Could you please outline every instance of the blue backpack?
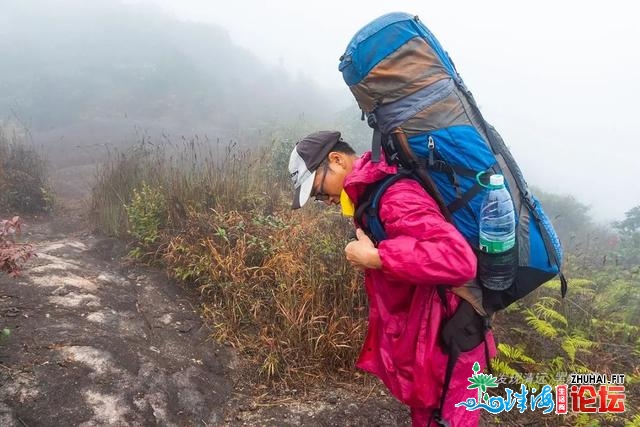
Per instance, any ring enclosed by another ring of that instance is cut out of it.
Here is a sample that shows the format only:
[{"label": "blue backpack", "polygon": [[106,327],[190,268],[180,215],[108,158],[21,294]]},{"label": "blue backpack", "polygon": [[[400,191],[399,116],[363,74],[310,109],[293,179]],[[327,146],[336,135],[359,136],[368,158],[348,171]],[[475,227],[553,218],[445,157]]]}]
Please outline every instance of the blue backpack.
[{"label": "blue backpack", "polygon": [[[398,164],[402,172],[418,179],[439,204],[443,213],[457,228],[473,248],[479,248],[479,215],[485,182],[492,173],[502,173],[514,203],[517,221],[516,230],[518,273],[512,286],[502,292],[483,288],[483,305],[487,315],[506,307],[554,277],[560,274],[562,295],[566,294],[567,282],[561,272],[562,251],[558,237],[538,200],[532,195],[517,164],[497,131],[484,120],[471,93],[456,70],[450,58],[433,35],[416,16],[403,13],[391,13],[378,18],[364,27],[353,37],[340,61],[339,69],[374,131],[372,149],[374,161],[379,161],[381,148],[388,162]],[[363,222],[377,241],[385,239],[384,231],[377,215],[378,204],[383,191],[389,186],[389,182],[379,184],[380,191],[371,194],[371,199],[359,204],[361,211],[364,204],[368,204]],[[402,144],[406,138],[408,148]]]},{"label": "blue backpack", "polygon": [[[440,407],[432,416],[438,425],[448,425],[441,411],[455,362],[461,352],[469,351],[484,341],[486,354],[489,350],[484,339],[493,313],[508,306],[556,276],[560,276],[562,297],[567,293],[567,282],[561,271],[562,252],[559,240],[539,201],[532,195],[517,164],[497,131],[485,121],[471,93],[456,70],[452,61],[434,36],[416,16],[403,13],[390,13],[374,20],[355,34],[340,60],[339,69],[373,130],[372,161],[380,161],[382,150],[388,163],[397,165],[399,172],[369,187],[357,205],[355,219],[376,243],[386,239],[384,227],[378,215],[380,200],[387,188],[401,178],[415,178],[438,204],[443,214],[464,236],[472,248],[479,248],[479,217],[484,187],[490,174],[502,173],[514,204],[516,216],[516,245],[514,250],[518,265],[517,274],[511,286],[503,290],[484,289],[477,279],[468,288],[478,290],[465,295],[460,288],[450,288],[464,299],[441,327],[442,346],[450,353]],[[440,286],[437,292],[448,311],[445,295],[447,288]],[[477,249],[480,270],[484,254]]]}]

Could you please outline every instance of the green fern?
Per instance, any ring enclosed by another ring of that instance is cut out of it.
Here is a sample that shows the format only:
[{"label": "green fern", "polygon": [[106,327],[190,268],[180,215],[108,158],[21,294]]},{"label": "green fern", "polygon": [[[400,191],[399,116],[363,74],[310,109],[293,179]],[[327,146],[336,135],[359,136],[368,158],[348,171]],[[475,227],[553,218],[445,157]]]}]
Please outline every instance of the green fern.
[{"label": "green fern", "polygon": [[561,346],[568,356],[571,362],[575,362],[575,358],[578,351],[589,352],[588,350],[593,347],[595,343],[587,339],[580,336],[575,335],[573,336],[569,336],[563,339]]},{"label": "green fern", "polygon": [[557,305],[558,301],[554,298],[547,297],[543,297],[539,302],[534,305],[533,310],[536,314],[538,318],[543,319],[547,321],[555,321],[562,324],[566,329],[568,326],[568,322],[565,316],[553,309],[553,306]]},{"label": "green fern", "polygon": [[544,368],[547,372],[547,377],[549,380],[549,384],[553,386],[560,384],[563,384],[567,382],[568,369],[566,365],[566,358],[562,355],[554,358],[549,361],[545,364]]},{"label": "green fern", "polygon": [[588,414],[581,413],[572,421],[572,425],[576,427],[598,427],[601,425],[599,420],[594,419],[592,415]]},{"label": "green fern", "polygon": [[520,376],[520,373],[506,362],[498,357],[491,361],[491,365],[492,369],[495,373],[499,375],[501,374],[507,376]]},{"label": "green fern", "polygon": [[514,303],[508,306],[504,311],[506,313],[517,313],[522,311],[522,304],[521,306],[520,302],[514,302]]},{"label": "green fern", "polygon": [[630,335],[633,334],[640,333],[640,326],[631,325],[625,322],[619,322],[609,321],[597,319],[592,319],[592,325],[598,327],[603,327],[608,329],[614,333],[622,333]]},{"label": "green fern", "polygon": [[543,336],[549,338],[554,338],[558,336],[559,330],[555,327],[549,322],[543,319],[540,319],[532,309],[528,309],[525,311],[526,315],[526,320],[529,325],[538,333]]},{"label": "green fern", "polygon": [[[571,278],[571,293],[579,292],[585,290],[591,290],[595,287],[595,283],[592,280],[576,278]],[[555,291],[559,291],[561,288],[561,284],[560,280],[552,280],[548,282],[542,287]]]},{"label": "green fern", "polygon": [[531,332],[529,328],[519,327],[511,327],[510,330],[511,331],[521,335],[526,335]]},{"label": "green fern", "polygon": [[594,371],[590,368],[585,366],[579,363],[569,363],[568,366],[568,371],[575,373],[589,374],[593,372]]},{"label": "green fern", "polygon": [[637,414],[630,420],[625,424],[625,427],[640,427],[640,414]]},{"label": "green fern", "polygon": [[521,383],[524,382],[524,378],[521,373],[514,368],[506,361],[499,358],[496,358],[491,361],[491,366],[493,371],[498,377],[502,376],[509,377],[513,377],[517,379],[517,381]]},{"label": "green fern", "polygon": [[507,344],[500,343],[497,347],[500,354],[505,358],[511,361],[525,362],[526,363],[535,364],[535,360],[526,355],[522,349],[517,347],[511,346]]},{"label": "green fern", "polygon": [[547,307],[553,307],[557,306],[560,302],[557,298],[548,296],[543,296],[538,299],[536,305],[543,305]]}]

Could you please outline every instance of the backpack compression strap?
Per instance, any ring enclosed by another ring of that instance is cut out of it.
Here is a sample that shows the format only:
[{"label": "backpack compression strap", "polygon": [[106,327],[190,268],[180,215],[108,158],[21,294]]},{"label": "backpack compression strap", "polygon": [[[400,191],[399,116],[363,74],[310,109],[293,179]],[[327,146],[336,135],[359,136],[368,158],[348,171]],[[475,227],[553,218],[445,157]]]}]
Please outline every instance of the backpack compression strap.
[{"label": "backpack compression strap", "polygon": [[[372,162],[377,164],[380,160],[380,157],[382,145],[382,140],[388,137],[382,134],[377,124],[377,120],[375,115],[372,111],[371,113],[366,113],[367,123],[369,127],[373,129],[372,142],[371,146],[372,148]],[[362,121],[365,117],[365,113],[363,109],[362,114]]]}]

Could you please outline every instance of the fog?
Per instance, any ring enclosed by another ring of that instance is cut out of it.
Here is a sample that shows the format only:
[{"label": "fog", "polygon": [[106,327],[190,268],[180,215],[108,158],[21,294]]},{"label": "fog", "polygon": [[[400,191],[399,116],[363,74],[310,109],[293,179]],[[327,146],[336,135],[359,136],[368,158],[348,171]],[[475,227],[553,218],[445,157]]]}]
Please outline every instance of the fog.
[{"label": "fog", "polygon": [[540,1],[533,3],[498,1],[483,2],[373,1],[348,2],[157,0],[36,1],[0,0],[0,118],[7,125],[23,122],[45,141],[61,140],[91,120],[90,132],[102,143],[128,126],[179,133],[198,132],[233,136],[245,129],[256,129],[300,119],[301,114],[325,123],[337,113],[353,112],[354,126],[361,126],[353,98],[337,70],[338,59],[353,34],[370,20],[386,12],[401,11],[417,14],[443,44],[478,101],[486,119],[497,127],[521,166],[529,183],[551,192],[574,195],[590,207],[594,218],[603,221],[622,218],[624,213],[640,203],[640,185],[636,185],[639,131],[635,126],[640,84],[638,76],[640,29],[635,25],[631,2]]}]

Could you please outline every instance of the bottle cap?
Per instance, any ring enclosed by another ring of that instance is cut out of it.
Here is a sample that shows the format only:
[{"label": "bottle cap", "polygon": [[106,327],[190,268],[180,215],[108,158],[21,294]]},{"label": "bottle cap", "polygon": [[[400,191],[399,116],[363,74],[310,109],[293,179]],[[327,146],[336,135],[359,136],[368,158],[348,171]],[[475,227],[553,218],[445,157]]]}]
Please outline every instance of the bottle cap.
[{"label": "bottle cap", "polygon": [[493,187],[503,187],[504,185],[504,179],[503,175],[499,174],[494,174],[490,176],[490,186]]}]

